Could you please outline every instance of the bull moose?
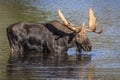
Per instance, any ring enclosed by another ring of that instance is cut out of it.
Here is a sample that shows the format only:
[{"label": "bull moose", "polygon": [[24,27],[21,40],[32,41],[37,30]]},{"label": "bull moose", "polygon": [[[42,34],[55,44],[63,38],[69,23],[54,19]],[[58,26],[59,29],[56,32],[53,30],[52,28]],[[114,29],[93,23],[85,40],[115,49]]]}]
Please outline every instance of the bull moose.
[{"label": "bull moose", "polygon": [[88,29],[85,29],[83,24],[77,27],[78,26],[74,26],[65,19],[67,18],[65,18],[60,10],[61,9],[58,9],[58,13],[60,20],[61,18],[62,23],[58,21],[51,21],[48,23],[35,23],[25,22],[17,23],[13,24],[8,27],[7,28],[7,35],[11,50],[11,54],[13,58],[17,59],[20,56],[18,55],[25,53],[23,52],[35,51],[43,53],[52,53],[56,54],[63,53],[63,54],[68,52],[66,51],[70,48],[75,47],[80,54],[82,50],[87,51],[91,51],[92,47],[91,43],[86,34],[86,32],[94,32],[98,34],[102,33],[103,31],[103,27],[100,31],[96,31],[97,25],[96,16],[95,18],[94,12],[92,8],[90,8],[89,11],[89,18]]}]

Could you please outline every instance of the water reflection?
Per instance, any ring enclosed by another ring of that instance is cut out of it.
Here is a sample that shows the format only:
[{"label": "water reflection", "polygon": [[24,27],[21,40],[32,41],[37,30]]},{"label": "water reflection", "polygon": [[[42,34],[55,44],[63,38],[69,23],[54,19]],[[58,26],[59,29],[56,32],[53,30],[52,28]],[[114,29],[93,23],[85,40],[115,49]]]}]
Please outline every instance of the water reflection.
[{"label": "water reflection", "polygon": [[91,61],[91,55],[84,54],[80,54],[75,57],[76,56],[69,56],[65,54],[64,56],[63,54],[58,56],[55,55],[43,56],[43,54],[39,53],[28,53],[31,55],[28,55],[24,57],[23,57],[16,63],[9,63],[7,67],[8,80],[25,80],[23,79],[28,80],[26,79],[31,80],[39,80],[43,79],[48,80],[46,79],[51,80],[51,79],[54,80],[71,79],[85,79],[92,80],[92,79],[94,68],[93,66],[88,66]]}]

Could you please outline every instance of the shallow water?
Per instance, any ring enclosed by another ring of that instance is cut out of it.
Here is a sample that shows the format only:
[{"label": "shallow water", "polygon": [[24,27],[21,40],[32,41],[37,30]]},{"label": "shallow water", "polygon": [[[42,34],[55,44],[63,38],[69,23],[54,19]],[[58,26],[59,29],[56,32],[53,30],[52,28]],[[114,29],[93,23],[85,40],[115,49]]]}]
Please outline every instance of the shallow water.
[{"label": "shallow water", "polygon": [[[108,0],[110,1],[102,0],[63,0],[59,1],[47,0],[28,0],[30,1],[24,0],[1,0],[0,3],[0,37],[1,35],[0,42],[0,80],[119,80],[120,78],[120,25],[120,0]],[[57,61],[52,58],[51,60],[51,58],[47,60],[35,60],[33,58],[33,62],[27,62],[15,64],[8,64],[9,55],[10,51],[9,46],[6,35],[6,27],[11,24],[17,22],[21,22],[25,21],[30,22],[48,22],[52,20],[59,20],[59,19],[56,12],[58,8],[60,8],[66,17],[72,24],[77,25],[82,24],[84,21],[87,26],[88,16],[88,11],[89,7],[93,7],[99,24],[100,29],[103,25],[105,28],[105,32],[99,35],[93,33],[89,33],[87,34],[90,39],[93,46],[93,50],[89,53],[87,53],[87,59],[85,54],[82,58],[82,62],[76,58],[75,50],[71,49],[68,51],[69,55],[65,62],[59,61],[61,58]],[[49,61],[51,62],[53,63],[49,63]]]}]

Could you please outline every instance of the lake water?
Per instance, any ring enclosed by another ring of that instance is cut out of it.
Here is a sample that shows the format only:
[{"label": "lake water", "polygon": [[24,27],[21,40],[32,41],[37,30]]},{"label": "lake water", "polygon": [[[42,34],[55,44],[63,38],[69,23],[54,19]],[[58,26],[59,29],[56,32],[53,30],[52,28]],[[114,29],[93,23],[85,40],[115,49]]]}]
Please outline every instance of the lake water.
[{"label": "lake water", "polygon": [[[0,0],[0,37],[1,35],[0,42],[0,80],[120,80],[120,0]],[[30,62],[32,61],[32,63],[25,62],[12,65],[14,64],[9,64],[8,62],[10,51],[10,50],[6,34],[6,27],[13,23],[18,22],[25,22],[23,21],[32,22],[44,22],[42,23],[48,22],[54,20],[59,20],[58,16],[57,15],[57,9],[59,9],[60,8],[66,17],[72,24],[77,25],[82,24],[84,21],[87,26],[88,20],[88,10],[90,7],[94,8],[95,13],[97,17],[97,20],[99,24],[99,30],[103,25],[105,29],[105,30],[103,34],[98,35],[94,33],[89,33],[87,34],[90,39],[93,46],[93,50],[89,53],[83,55],[78,58],[80,59],[76,58],[75,50],[71,48],[68,52],[68,59],[64,62],[63,63],[61,58],[60,60],[62,61],[57,61],[52,58],[45,60],[40,58],[39,59],[37,55],[36,58],[29,58]]]}]

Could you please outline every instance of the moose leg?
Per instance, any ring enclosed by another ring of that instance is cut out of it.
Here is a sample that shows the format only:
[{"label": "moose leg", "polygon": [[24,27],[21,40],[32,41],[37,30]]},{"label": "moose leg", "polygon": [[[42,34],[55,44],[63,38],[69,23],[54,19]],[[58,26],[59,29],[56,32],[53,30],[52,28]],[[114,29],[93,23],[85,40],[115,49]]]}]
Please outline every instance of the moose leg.
[{"label": "moose leg", "polygon": [[11,49],[10,55],[9,62],[17,62],[20,58],[21,52],[22,54],[22,50],[20,46],[21,45],[13,45],[12,44]]}]

